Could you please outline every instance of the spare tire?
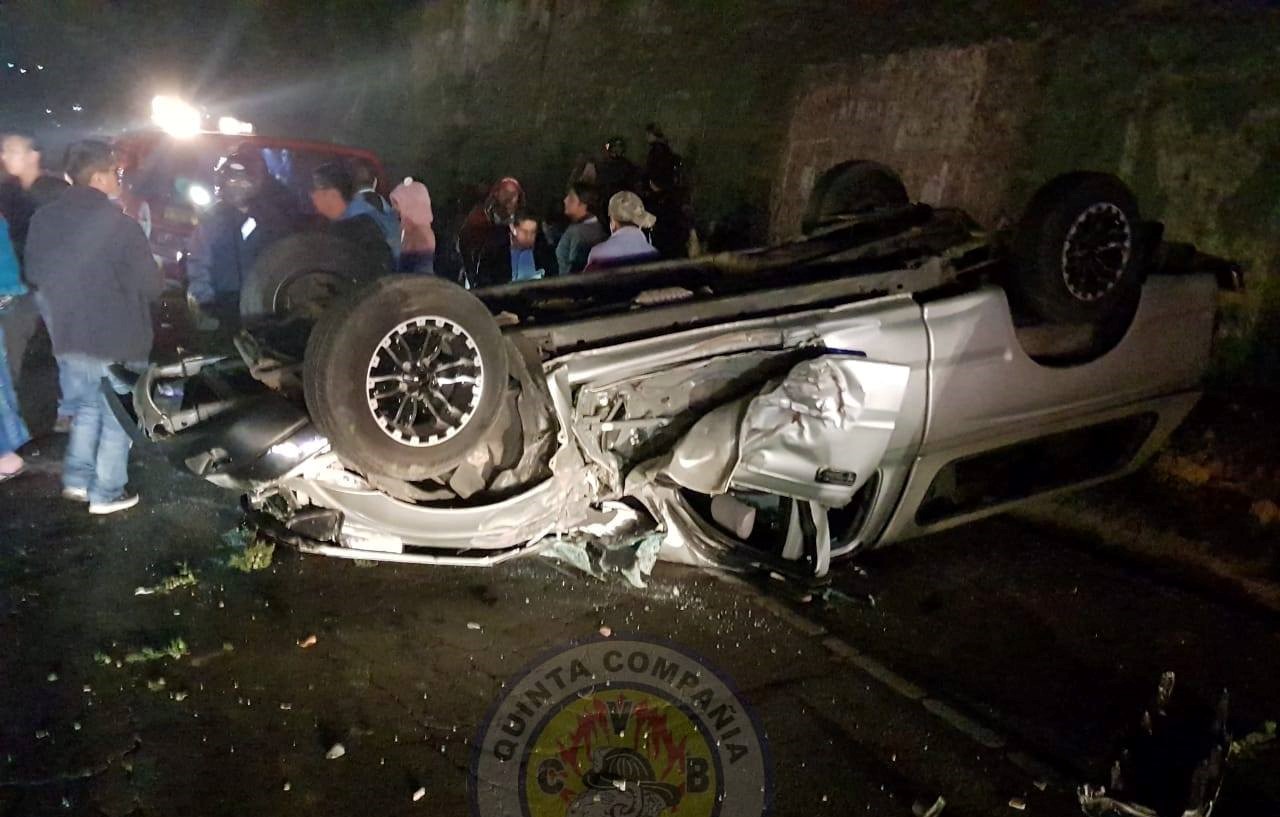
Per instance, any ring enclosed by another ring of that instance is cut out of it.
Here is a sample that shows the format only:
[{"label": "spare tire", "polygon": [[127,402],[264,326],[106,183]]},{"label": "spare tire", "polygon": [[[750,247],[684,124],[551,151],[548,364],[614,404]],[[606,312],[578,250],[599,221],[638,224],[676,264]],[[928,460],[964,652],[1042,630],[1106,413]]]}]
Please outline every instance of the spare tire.
[{"label": "spare tire", "polygon": [[1131,300],[1141,283],[1143,249],[1140,245],[1137,198],[1121,180],[1106,173],[1076,172],[1057,177],[1041,188],[1030,202],[1013,235],[1011,249],[1013,268],[1006,286],[1014,303],[1043,320],[1066,323],[1099,322]]},{"label": "spare tire", "polygon": [[366,474],[379,474],[411,482],[438,476],[457,466],[497,423],[508,377],[507,345],[492,314],[477,298],[458,286],[438,278],[398,275],[381,278],[349,299],[333,307],[315,327],[308,342],[304,366],[304,394],[312,418],[342,460]]},{"label": "spare tire", "polygon": [[240,312],[242,320],[249,321],[272,317],[318,319],[335,300],[384,273],[386,269],[383,259],[356,244],[338,237],[322,233],[301,233],[279,240],[266,249],[253,264],[241,289]]},{"label": "spare tire", "polygon": [[879,210],[903,208],[911,204],[906,189],[898,174],[887,166],[867,160],[852,160],[831,167],[818,178],[810,195],[802,223],[802,229],[806,234],[826,225]]}]

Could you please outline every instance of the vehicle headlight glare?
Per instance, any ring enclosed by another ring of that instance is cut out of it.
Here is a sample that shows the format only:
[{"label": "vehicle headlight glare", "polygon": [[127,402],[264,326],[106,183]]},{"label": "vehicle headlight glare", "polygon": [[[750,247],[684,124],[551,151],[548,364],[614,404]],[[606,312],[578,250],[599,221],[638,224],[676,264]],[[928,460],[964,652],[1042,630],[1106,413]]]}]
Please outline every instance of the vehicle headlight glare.
[{"label": "vehicle headlight glare", "polygon": [[254,132],[254,126],[250,122],[243,121],[231,116],[223,116],[218,119],[218,128],[221,133],[231,135],[252,135]]},{"label": "vehicle headlight glare", "polygon": [[174,137],[189,138],[199,133],[201,129],[202,116],[199,110],[177,97],[158,95],[152,99],[152,120],[154,124]]},{"label": "vehicle headlight glare", "polygon": [[205,208],[211,205],[213,200],[212,193],[205,187],[201,185],[191,185],[187,192],[188,197],[192,204],[199,208]]}]

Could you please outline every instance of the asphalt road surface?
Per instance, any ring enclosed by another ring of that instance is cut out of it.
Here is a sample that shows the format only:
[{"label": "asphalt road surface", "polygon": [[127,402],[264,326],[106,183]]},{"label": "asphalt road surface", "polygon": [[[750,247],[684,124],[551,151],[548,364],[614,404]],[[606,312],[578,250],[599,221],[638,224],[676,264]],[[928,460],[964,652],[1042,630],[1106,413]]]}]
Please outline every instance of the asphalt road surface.
[{"label": "asphalt road surface", "polygon": [[[600,637],[654,639],[700,657],[733,682],[767,738],[774,814],[912,815],[945,798],[944,815],[1077,815],[1076,784],[1104,780],[1118,741],[1135,723],[1163,670],[1194,690],[1230,689],[1235,732],[1243,734],[1280,715],[1280,644],[1274,619],[1210,591],[1101,556],[1069,536],[1008,517],[879,552],[835,569],[834,592],[808,601],[768,578],[754,583],[660,564],[645,589],[589,577],[540,557],[488,570],[357,564],[277,550],[270,568],[245,573],[226,564],[235,551],[221,537],[238,523],[235,497],[174,471],[146,451],[136,452],[133,477],[144,504],[116,517],[96,518],[58,496],[61,441],[45,435],[33,445],[30,473],[0,488],[0,815],[464,815],[477,731],[506,688],[540,655]],[[1280,814],[1280,751],[1264,751],[1229,768],[1217,815]],[[171,576],[184,561],[197,581],[168,593],[134,594]],[[186,654],[128,663],[129,653],[170,647],[180,637]],[[325,757],[340,742],[342,757]]]}]

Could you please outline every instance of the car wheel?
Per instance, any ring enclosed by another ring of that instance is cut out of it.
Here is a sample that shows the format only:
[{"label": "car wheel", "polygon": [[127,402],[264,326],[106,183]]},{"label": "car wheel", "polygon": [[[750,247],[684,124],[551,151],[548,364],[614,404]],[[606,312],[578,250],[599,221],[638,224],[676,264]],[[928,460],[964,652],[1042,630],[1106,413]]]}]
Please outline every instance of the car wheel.
[{"label": "car wheel", "polygon": [[905,186],[896,172],[887,166],[867,160],[853,160],[836,165],[824,172],[816,181],[802,221],[802,229],[806,234],[838,221],[885,209],[896,209],[908,206],[910,202]]},{"label": "car wheel", "polygon": [[290,236],[275,243],[264,251],[251,268],[241,290],[240,311],[242,319],[248,321],[274,317],[317,320],[333,302],[386,271],[381,261],[352,243],[330,235],[309,233]]},{"label": "car wheel", "polygon": [[305,358],[304,393],[313,420],[325,435],[340,458],[364,473],[380,474],[406,481],[418,481],[439,475],[457,466],[497,423],[509,376],[506,343],[493,316],[480,301],[460,287],[440,279],[399,275],[383,277],[327,313],[310,335]]},{"label": "car wheel", "polygon": [[1139,240],[1138,207],[1134,195],[1120,180],[1108,174],[1079,172],[1062,175],[1042,187],[1033,197],[1015,231],[1011,246],[1013,266],[1007,288],[1014,303],[1044,321],[1063,323],[1097,323],[1132,299],[1140,284],[1142,248]]}]

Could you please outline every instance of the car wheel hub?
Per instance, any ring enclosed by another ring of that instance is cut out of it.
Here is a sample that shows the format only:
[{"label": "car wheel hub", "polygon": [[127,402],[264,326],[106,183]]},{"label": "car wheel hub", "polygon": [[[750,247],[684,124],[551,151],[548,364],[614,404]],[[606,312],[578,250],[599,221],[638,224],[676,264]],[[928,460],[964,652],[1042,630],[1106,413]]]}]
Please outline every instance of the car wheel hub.
[{"label": "car wheel hub", "polygon": [[1129,219],[1122,209],[1111,203],[1101,202],[1089,207],[1079,214],[1069,229],[1063,245],[1061,269],[1064,283],[1071,295],[1082,301],[1091,302],[1104,297],[1119,283],[1127,267],[1132,249],[1132,232]]},{"label": "car wheel hub", "polygon": [[457,435],[474,417],[483,389],[484,368],[476,342],[466,330],[447,318],[428,316],[414,318],[400,324],[387,333],[375,348],[368,366],[365,386],[367,403],[374,419],[381,430],[398,443],[414,447],[439,445]]}]

